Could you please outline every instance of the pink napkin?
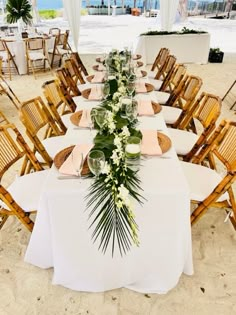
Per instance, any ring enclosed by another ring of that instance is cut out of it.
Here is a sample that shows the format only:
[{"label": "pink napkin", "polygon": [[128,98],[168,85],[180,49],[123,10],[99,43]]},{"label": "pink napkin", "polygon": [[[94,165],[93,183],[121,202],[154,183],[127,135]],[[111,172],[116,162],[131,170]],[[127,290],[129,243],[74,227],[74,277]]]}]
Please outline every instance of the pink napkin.
[{"label": "pink napkin", "polygon": [[83,110],[82,113],[82,115],[79,123],[78,126],[81,127],[85,128],[90,127],[91,123],[92,123],[90,114],[91,110]]},{"label": "pink napkin", "polygon": [[102,93],[101,86],[93,86],[91,89],[90,93],[88,97],[89,100],[101,100],[102,98]]},{"label": "pink napkin", "polygon": [[98,71],[104,71],[105,69],[105,67],[101,64],[99,64],[98,67]]},{"label": "pink napkin", "polygon": [[138,100],[138,114],[141,116],[152,116],[154,115],[154,111],[153,109],[151,100],[140,100],[142,99]]},{"label": "pink napkin", "polygon": [[145,82],[142,82],[140,81],[136,83],[136,93],[146,93],[147,91],[145,84]]},{"label": "pink napkin", "polygon": [[104,73],[102,72],[96,72],[94,75],[93,79],[90,81],[93,83],[99,83],[103,82],[104,78]]},{"label": "pink napkin", "polygon": [[143,130],[141,131],[143,136],[141,146],[141,154],[148,155],[162,155],[162,151],[159,145],[157,138],[157,131],[155,130]]},{"label": "pink napkin", "polygon": [[64,162],[59,169],[59,172],[63,174],[70,175],[78,175],[76,169],[79,169],[81,162],[81,158],[80,153],[84,154],[83,155],[83,159],[85,159],[85,158],[93,146],[94,145],[82,144],[80,145],[76,145],[69,156],[68,157]]}]

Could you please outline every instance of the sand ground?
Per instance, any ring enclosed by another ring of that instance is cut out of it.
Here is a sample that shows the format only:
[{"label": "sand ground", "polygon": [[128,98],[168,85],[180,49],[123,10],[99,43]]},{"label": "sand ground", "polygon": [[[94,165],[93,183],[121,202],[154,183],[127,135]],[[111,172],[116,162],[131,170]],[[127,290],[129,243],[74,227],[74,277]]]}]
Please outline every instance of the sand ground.
[{"label": "sand ground", "polygon": [[[236,240],[236,233],[229,222],[224,223],[225,213],[220,209],[210,209],[206,215],[192,229],[194,266],[194,275],[190,277],[183,274],[177,286],[165,295],[150,294],[146,295],[122,288],[104,293],[89,293],[73,291],[60,286],[52,286],[53,269],[43,270],[25,263],[24,256],[30,236],[23,226],[13,219],[9,219],[0,233],[0,315],[83,315],[87,314],[94,315],[205,315],[213,314],[222,315],[231,315],[236,314],[236,256],[235,252]],[[236,70],[236,49],[234,53],[226,53],[223,64],[215,64],[199,65],[191,64],[187,65],[187,73],[199,75],[203,81],[202,91],[213,93],[222,97],[235,78]],[[48,74],[40,74],[37,80],[30,76],[17,76],[9,83],[22,102],[38,95],[43,96],[41,87],[44,82],[52,77]],[[5,96],[1,96],[0,110],[23,131],[24,129],[19,121],[17,111]],[[229,104],[223,103],[221,118],[227,118],[235,121],[236,116],[233,110],[229,111]],[[89,70],[94,63],[95,55],[82,54],[82,58]]]}]

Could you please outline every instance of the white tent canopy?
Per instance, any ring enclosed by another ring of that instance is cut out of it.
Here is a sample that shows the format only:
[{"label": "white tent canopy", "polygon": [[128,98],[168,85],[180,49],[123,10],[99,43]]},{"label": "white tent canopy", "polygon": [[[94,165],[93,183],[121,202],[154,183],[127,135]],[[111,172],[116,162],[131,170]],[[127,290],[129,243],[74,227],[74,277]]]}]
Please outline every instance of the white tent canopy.
[{"label": "white tent canopy", "polygon": [[161,25],[161,29],[164,31],[171,31],[173,23],[174,23],[176,16],[179,0],[160,0],[160,7]]},{"label": "white tent canopy", "polygon": [[66,16],[68,20],[69,25],[73,40],[75,51],[79,50],[78,49],[79,32],[80,28],[80,18],[81,4],[81,0],[63,0],[63,3],[65,11]]}]

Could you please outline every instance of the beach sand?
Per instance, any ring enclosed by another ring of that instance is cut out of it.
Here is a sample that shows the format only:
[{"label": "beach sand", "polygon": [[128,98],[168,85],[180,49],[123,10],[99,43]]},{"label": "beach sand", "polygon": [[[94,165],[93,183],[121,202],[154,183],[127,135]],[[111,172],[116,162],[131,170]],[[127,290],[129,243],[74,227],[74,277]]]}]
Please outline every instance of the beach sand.
[{"label": "beach sand", "polygon": [[[236,234],[230,222],[224,223],[225,212],[219,209],[210,209],[206,215],[192,228],[194,271],[194,276],[182,275],[176,287],[165,295],[151,294],[143,294],[122,288],[102,293],[92,293],[78,292],[59,286],[52,285],[53,269],[45,270],[35,267],[24,262],[24,256],[31,234],[14,218],[9,218],[0,233],[0,315],[7,315],[100,315],[207,315],[211,314],[224,315],[236,314],[236,256],[235,252],[236,240]],[[199,65],[191,64],[187,65],[187,73],[199,75],[203,81],[202,91],[213,93],[222,97],[235,79],[236,69],[236,53],[226,54],[223,64],[215,64]],[[17,76],[9,83],[21,101],[40,95],[43,97],[41,85],[52,76],[46,73],[41,73],[36,81],[32,76]],[[24,129],[19,121],[17,111],[5,96],[1,96],[0,110],[23,131]],[[221,118],[236,120],[234,111],[229,111],[229,104],[223,103]],[[89,70],[94,63],[95,55],[82,54],[82,58]]]}]

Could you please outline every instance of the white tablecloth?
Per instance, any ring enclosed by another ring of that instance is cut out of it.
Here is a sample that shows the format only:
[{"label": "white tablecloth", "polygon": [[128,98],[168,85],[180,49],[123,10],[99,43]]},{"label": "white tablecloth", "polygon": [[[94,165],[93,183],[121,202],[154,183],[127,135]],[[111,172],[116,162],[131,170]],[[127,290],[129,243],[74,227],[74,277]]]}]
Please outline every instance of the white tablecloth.
[{"label": "white tablecloth", "polygon": [[174,35],[161,35],[157,36],[153,35],[149,36],[139,36],[139,37],[135,51],[136,54],[141,54],[144,64],[153,64],[154,61],[158,53],[161,48],[165,47],[170,49],[170,53],[176,56],[178,63],[196,63],[205,64],[208,62],[208,58],[210,45],[210,34],[196,34]]},{"label": "white tablecloth", "polygon": [[[118,250],[112,259],[109,248],[105,255],[98,249],[98,243],[94,244],[91,238],[92,231],[89,227],[88,214],[85,197],[88,193],[88,189],[93,179],[85,179],[57,180],[58,171],[54,165],[49,173],[41,198],[35,225],[25,257],[25,261],[41,268],[47,268],[54,267],[53,283],[62,285],[71,289],[91,292],[104,291],[122,287],[130,288],[136,291],[147,292],[165,293],[176,285],[183,272],[189,275],[193,274],[192,259],[189,190],[176,154],[173,148],[164,155],[172,158],[150,158],[142,160],[140,171],[141,185],[143,189],[142,194],[146,199],[143,205],[137,204],[135,208],[136,221],[139,228],[140,247],[133,246],[128,254],[121,257]],[[75,130],[71,127],[66,136],[68,146],[77,143],[88,143],[92,141],[91,133],[86,130]],[[164,133],[168,133],[161,113],[154,117],[143,117],[140,121],[140,128],[149,129],[162,129]],[[87,106],[87,102],[81,103],[81,107]]]}]

